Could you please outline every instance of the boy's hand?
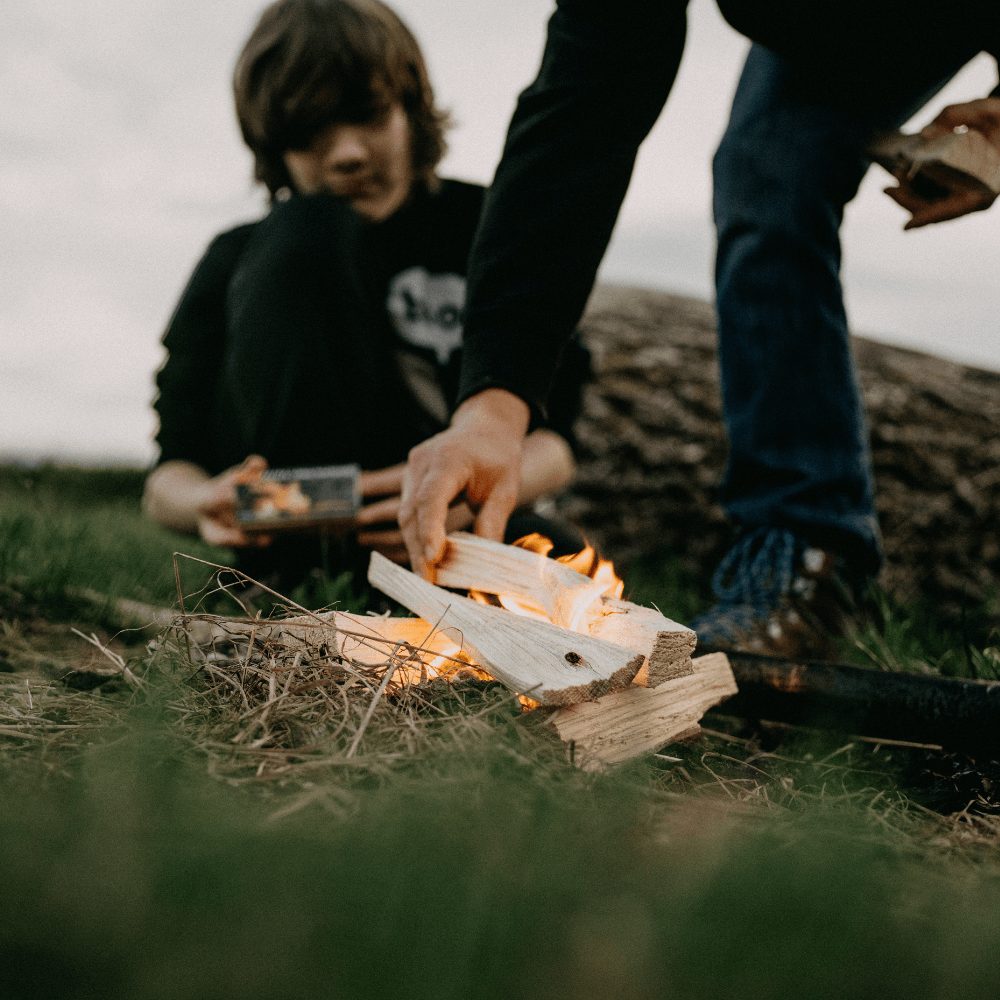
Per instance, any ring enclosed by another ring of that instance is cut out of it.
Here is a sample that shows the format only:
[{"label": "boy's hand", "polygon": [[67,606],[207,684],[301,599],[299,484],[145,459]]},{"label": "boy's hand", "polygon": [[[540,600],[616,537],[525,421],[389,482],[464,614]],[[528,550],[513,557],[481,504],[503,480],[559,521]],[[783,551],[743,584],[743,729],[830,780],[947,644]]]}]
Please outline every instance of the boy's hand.
[{"label": "boy's hand", "polygon": [[399,520],[413,569],[427,577],[444,552],[449,505],[461,495],[476,514],[475,529],[479,535],[501,541],[508,517],[516,505],[519,489],[523,443],[528,428],[530,412],[527,403],[504,389],[488,389],[464,401],[456,411],[449,428],[411,450],[404,477]]},{"label": "boy's hand", "polygon": [[[361,546],[377,551],[390,560],[405,565],[410,563],[403,534],[399,526],[399,513],[402,501],[401,495],[405,468],[405,463],[383,469],[363,472],[361,476],[361,491],[363,499],[373,501],[364,505],[357,516],[358,529],[357,540]],[[473,524],[474,516],[466,504],[460,503],[449,508],[446,520],[446,532],[463,530]]]},{"label": "boy's hand", "polygon": [[[938,197],[929,197],[915,186],[911,179],[904,174],[897,175],[898,187],[885,189],[885,193],[912,214],[904,229],[909,230],[988,209],[996,199],[996,194],[983,187],[957,186]],[[1000,150],[1000,98],[986,98],[948,106],[919,134],[926,139],[934,139],[953,131],[968,129],[977,131]]]},{"label": "boy's hand", "polygon": [[236,521],[236,485],[242,483],[250,483],[258,480],[267,468],[267,461],[259,455],[251,455],[241,463],[205,481],[202,487],[202,495],[197,505],[197,526],[200,537],[209,544],[222,547],[260,547],[271,544],[271,536],[245,532]]}]

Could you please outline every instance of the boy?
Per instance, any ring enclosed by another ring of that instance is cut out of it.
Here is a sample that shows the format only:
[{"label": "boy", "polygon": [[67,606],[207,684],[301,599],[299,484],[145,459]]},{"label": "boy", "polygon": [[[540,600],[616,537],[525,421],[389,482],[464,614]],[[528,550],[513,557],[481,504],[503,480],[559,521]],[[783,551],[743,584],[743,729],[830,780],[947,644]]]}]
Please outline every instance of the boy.
[{"label": "boy", "polygon": [[[322,561],[316,537],[253,538],[242,531],[235,520],[235,484],[265,468],[358,462],[362,467],[363,507],[354,541],[338,555],[342,568],[360,568],[372,548],[402,563],[407,555],[396,520],[404,463],[410,448],[445,427],[457,386],[466,261],[482,203],[482,187],[436,177],[448,117],[436,107],[421,52],[410,32],[390,9],[375,0],[280,0],[266,8],[237,61],[234,79],[236,109],[244,139],[255,157],[255,176],[271,193],[271,209],[263,220],[225,232],[212,243],[186,288],[163,340],[169,356],[157,377],[160,460],[146,483],[147,514],[171,529],[198,533],[210,543],[236,547],[245,572],[289,586]],[[569,439],[588,359],[582,347],[572,345],[559,377],[547,424],[529,435],[518,502],[522,507],[565,486],[574,471]],[[450,531],[471,526],[473,513],[461,503],[449,513]],[[511,536],[537,527],[523,517],[512,526]]]}]

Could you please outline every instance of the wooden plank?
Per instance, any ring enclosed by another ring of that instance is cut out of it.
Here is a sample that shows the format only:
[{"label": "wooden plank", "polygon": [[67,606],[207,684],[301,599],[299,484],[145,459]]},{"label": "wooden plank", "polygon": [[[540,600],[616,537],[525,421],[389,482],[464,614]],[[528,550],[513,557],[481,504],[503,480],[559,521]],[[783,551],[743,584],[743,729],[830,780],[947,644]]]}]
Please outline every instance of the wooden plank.
[{"label": "wooden plank", "polygon": [[542,609],[552,622],[563,627],[578,630],[586,619],[588,611],[600,597],[606,585],[595,581],[560,562],[519,547],[494,542],[468,533],[458,532],[448,536],[445,554],[435,570],[435,581],[439,586],[482,591],[493,595],[512,594],[528,600]]},{"label": "wooden plank", "polygon": [[540,620],[513,615],[504,609],[482,605],[437,587],[373,552],[367,577],[372,585],[427,620],[458,628],[478,665],[516,692],[548,705],[567,705],[589,700],[629,686],[643,662],[643,656],[600,639],[570,631]]},{"label": "wooden plank", "polygon": [[600,612],[589,621],[588,630],[590,634],[644,654],[648,659],[636,678],[636,683],[654,688],[666,680],[692,672],[691,658],[696,644],[696,634],[690,629],[665,617],[658,611],[618,599],[604,597]]},{"label": "wooden plank", "polygon": [[696,641],[695,633],[651,608],[646,608],[627,601],[601,596],[605,586],[554,560],[520,548],[483,539],[467,533],[455,533],[449,536],[445,557],[436,569],[436,583],[445,587],[480,590],[492,594],[513,594],[537,605],[555,624],[592,635],[642,654],[649,661],[641,669],[635,682],[654,687],[667,679],[692,671],[690,662]]},{"label": "wooden plank", "polygon": [[738,691],[726,654],[714,653],[694,659],[694,672],[667,681],[652,689],[633,685],[625,690],[606,695],[594,702],[561,708],[552,715],[550,721],[563,741],[574,745],[574,763],[586,770],[598,770],[655,750],[691,731],[709,708]]}]

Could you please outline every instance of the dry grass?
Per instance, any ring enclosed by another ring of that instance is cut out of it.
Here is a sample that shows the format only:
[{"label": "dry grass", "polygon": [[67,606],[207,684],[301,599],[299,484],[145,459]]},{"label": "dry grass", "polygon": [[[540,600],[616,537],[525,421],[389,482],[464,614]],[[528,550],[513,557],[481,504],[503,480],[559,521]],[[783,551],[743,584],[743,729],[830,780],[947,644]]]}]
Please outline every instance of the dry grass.
[{"label": "dry grass", "polygon": [[964,997],[996,997],[995,916],[1000,898],[1000,824],[989,797],[936,811],[904,779],[899,766],[924,751],[786,731],[745,731],[738,721],[716,716],[702,738],[597,776],[574,769],[540,711],[525,712],[506,689],[457,671],[453,682],[420,680],[421,647],[386,647],[377,663],[333,654],[326,621],[311,640],[278,626],[302,609],[282,609],[271,619],[201,614],[197,602],[231,580],[216,578],[148,643],[65,628],[51,658],[26,659],[39,634],[10,626],[1,651],[20,666],[0,677],[0,797],[13,807],[0,811],[0,877],[13,903],[0,918],[0,993],[6,996],[267,997],[326,995],[332,982],[345,996],[604,998],[629,983],[632,996],[812,996],[833,981],[851,996],[944,998],[961,982]]},{"label": "dry grass", "polygon": [[[329,621],[271,592],[276,613],[265,619],[248,604],[248,593],[260,597],[261,585],[229,569],[208,564],[214,572],[207,586],[178,598],[182,612],[148,644],[130,649],[76,629],[62,640],[59,657],[28,656],[33,641],[11,624],[4,625],[7,654],[23,646],[21,663],[33,668],[0,676],[0,743],[8,762],[27,751],[58,771],[93,745],[113,738],[129,711],[153,698],[160,704],[188,755],[210,776],[227,784],[269,788],[281,801],[274,813],[276,819],[315,804],[334,813],[353,810],[372,783],[386,783],[401,772],[439,773],[445,781],[455,759],[488,745],[498,745],[530,766],[540,784],[571,771],[566,753],[540,711],[525,713],[514,695],[495,682],[486,682],[468,662],[456,661],[448,679],[427,680],[428,666],[439,653],[424,646],[394,643],[356,629],[343,629],[367,653],[363,660],[337,654]],[[909,851],[928,851],[977,860],[1000,848],[1000,784],[983,773],[967,790],[953,789],[945,805],[934,803],[933,770],[955,772],[954,758],[910,748],[853,739],[832,747],[814,734],[804,738],[752,733],[748,739],[735,723],[724,729],[706,729],[701,740],[638,762],[654,801],[713,800],[742,815],[779,817],[830,812],[860,818],[871,839]],[[229,616],[201,613],[199,608],[227,593],[242,614]],[[286,635],[280,625],[303,614],[315,616],[319,627]],[[922,775],[923,789],[905,788],[899,774],[913,772],[915,760]],[[65,667],[70,641],[74,649],[72,669]],[[762,738],[778,747],[764,750]]]},{"label": "dry grass", "polygon": [[860,739],[850,740],[833,749],[768,751],[761,748],[759,739],[743,739],[721,730],[707,729],[703,732],[708,745],[693,752],[671,772],[687,796],[720,798],[763,814],[818,814],[824,811],[849,812],[861,818],[874,840],[907,850],[943,852],[973,860],[989,859],[1000,845],[1000,808],[994,784],[985,775],[959,809],[942,811],[923,804],[916,789],[907,789],[893,780],[902,765],[912,765],[914,755],[918,755],[927,769],[953,757],[920,748]]}]

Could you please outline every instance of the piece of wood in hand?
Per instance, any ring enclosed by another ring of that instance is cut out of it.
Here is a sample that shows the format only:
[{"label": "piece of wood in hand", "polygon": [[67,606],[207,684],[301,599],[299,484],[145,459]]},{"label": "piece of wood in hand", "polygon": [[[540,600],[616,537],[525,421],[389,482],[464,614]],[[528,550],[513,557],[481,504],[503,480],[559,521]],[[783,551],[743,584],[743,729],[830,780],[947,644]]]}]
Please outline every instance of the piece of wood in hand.
[{"label": "piece of wood in hand", "polygon": [[589,635],[576,633],[539,620],[518,616],[501,608],[485,606],[435,586],[373,552],[367,577],[372,585],[431,623],[460,630],[465,644],[482,668],[517,693],[549,705],[570,705],[589,700],[630,685],[643,661],[642,655]]},{"label": "piece of wood in hand", "polygon": [[495,595],[511,594],[537,605],[555,624],[578,631],[590,608],[598,601],[606,586],[557,561],[525,549],[492,541],[464,532],[448,535],[445,555],[435,569],[435,582],[442,587],[476,590]]},{"label": "piece of wood in hand", "polygon": [[692,673],[691,657],[696,644],[696,634],[691,629],[667,618],[656,610],[618,599],[604,597],[598,613],[590,618],[587,628],[590,634],[641,653],[648,658],[634,682],[649,687],[654,687],[674,677]]},{"label": "piece of wood in hand", "polygon": [[574,763],[586,770],[598,770],[656,750],[684,735],[689,735],[707,710],[737,692],[737,686],[727,657],[721,652],[695,658],[693,673],[666,681],[654,689],[633,685],[626,690],[610,694],[590,703],[559,708],[550,718],[563,742],[574,745]]},{"label": "piece of wood in hand", "polygon": [[869,151],[873,159],[891,172],[902,170],[909,174],[922,173],[941,184],[946,189],[959,185],[985,187],[994,194],[1000,194],[1000,151],[981,133],[972,128],[926,139],[920,134],[891,133],[874,142]]}]

